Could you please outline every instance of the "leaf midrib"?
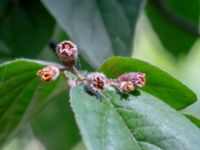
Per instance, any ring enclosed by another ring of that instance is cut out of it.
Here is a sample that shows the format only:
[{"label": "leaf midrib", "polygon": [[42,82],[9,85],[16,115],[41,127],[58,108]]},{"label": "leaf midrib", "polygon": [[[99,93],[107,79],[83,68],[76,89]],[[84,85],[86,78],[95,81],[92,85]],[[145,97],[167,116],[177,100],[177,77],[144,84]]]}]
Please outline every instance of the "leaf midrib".
[{"label": "leaf midrib", "polygon": [[[116,109],[121,117],[124,118],[121,116],[120,109],[123,111],[127,111],[126,112],[128,111],[129,113],[133,113],[130,109],[122,107],[117,107],[116,105]],[[137,142],[144,142],[152,145],[159,148],[160,149],[164,149],[158,145],[157,145],[154,143],[147,141],[141,140],[137,140],[139,139],[135,138]],[[137,127],[137,129],[142,128],[146,128],[151,126],[139,126],[141,127]],[[129,130],[134,136],[133,130],[128,127],[128,125],[126,126],[130,129]],[[124,122],[127,122],[125,121],[127,120],[123,119]]]},{"label": "leaf midrib", "polygon": [[[131,131],[131,130],[127,124],[126,121],[121,114],[119,110],[121,108],[117,106],[115,106],[115,105],[112,101],[112,99],[107,99],[109,100],[112,107],[115,108],[115,109],[119,116],[123,121],[128,130],[132,136],[131,136],[135,142],[136,142],[139,149],[140,150],[141,150],[140,145],[139,147],[139,142],[144,142],[149,144],[154,145],[154,146],[159,148],[162,149],[160,146],[156,145],[153,143],[151,143],[147,141],[137,140],[137,139]],[[130,111],[132,112],[133,111],[129,110]]]},{"label": "leaf midrib", "polygon": [[[115,55],[117,53],[114,48],[114,45],[112,44],[114,44],[111,39],[112,39],[112,38],[109,32],[106,24],[105,21],[104,17],[102,16],[102,12],[100,8],[99,7],[98,1],[97,3],[95,0],[95,3],[99,13],[99,17],[101,18],[102,22],[102,23],[107,34],[109,38],[110,42],[112,46],[113,52]],[[121,12],[123,12],[124,19],[125,17],[130,27],[130,22],[127,16],[124,12],[124,10],[120,3],[119,4],[118,0],[114,1],[117,3],[120,8]]]},{"label": "leaf midrib", "polygon": [[129,132],[132,138],[132,140],[136,142],[137,144],[137,148],[140,150],[141,150],[141,149],[136,138],[134,136],[127,124],[125,120],[122,116],[117,108],[118,107],[114,105],[112,101],[113,100],[108,98],[108,100],[113,108],[114,108],[114,111],[115,109],[117,113],[121,119],[121,121],[122,119]]}]

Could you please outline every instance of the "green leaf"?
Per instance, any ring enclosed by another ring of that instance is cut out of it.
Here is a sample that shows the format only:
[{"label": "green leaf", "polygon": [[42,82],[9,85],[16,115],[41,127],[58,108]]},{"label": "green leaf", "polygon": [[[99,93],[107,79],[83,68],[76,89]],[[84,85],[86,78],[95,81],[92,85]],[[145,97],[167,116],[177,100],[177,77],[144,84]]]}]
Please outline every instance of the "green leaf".
[{"label": "green leaf", "polygon": [[1,130],[0,139],[0,146],[2,146],[7,139],[9,139],[10,135],[19,127],[26,121],[32,117],[34,112],[36,114],[42,104],[43,105],[47,103],[47,99],[52,96],[57,86],[60,82],[61,78],[58,79],[49,83],[45,83],[41,81],[37,76],[36,78],[36,72],[44,66],[48,64],[48,63],[38,61],[34,61],[25,59],[21,59],[9,62],[0,65],[0,123],[0,132]]},{"label": "green leaf", "polygon": [[157,97],[174,108],[180,110],[178,109],[182,109],[195,102],[197,98],[196,97],[195,93],[186,86],[164,71],[150,64],[143,61],[131,58],[119,57],[113,57],[109,59],[100,67],[100,71],[101,71],[106,74],[109,78],[115,78],[124,73],[133,72],[143,72],[146,74],[147,82],[145,86],[140,90],[142,90],[151,94]]},{"label": "green leaf", "polygon": [[48,43],[53,32],[55,22],[54,20],[49,14],[43,6],[39,0],[28,0],[30,1],[21,0],[15,1],[1,0],[0,3],[0,8],[2,8],[0,12],[0,52],[3,51],[8,51],[6,52],[10,54],[10,57],[27,57],[32,58],[38,55],[38,54],[44,46]]},{"label": "green leaf", "polygon": [[70,38],[72,40],[76,43],[80,49],[82,54],[87,61],[92,65],[96,67],[101,64],[102,61],[109,56],[115,55],[119,55],[130,56],[132,52],[132,43],[136,25],[140,11],[143,7],[146,0],[108,0],[89,0],[85,1],[77,0],[42,0],[43,3],[51,13]]},{"label": "green leaf", "polygon": [[142,92],[140,96],[130,96],[128,100],[121,99],[114,90],[106,91],[106,99],[99,100],[94,96],[90,96],[84,91],[82,86],[79,86],[72,89],[70,95],[70,101],[76,117],[77,122],[81,132],[84,141],[89,150],[141,150],[143,149],[148,150],[176,150],[180,149],[189,150],[198,150],[200,146],[200,130],[182,115],[158,99]]},{"label": "green leaf", "polygon": [[200,119],[188,114],[184,114],[186,117],[198,127],[200,128]]},{"label": "green leaf", "polygon": [[[150,0],[146,8],[146,11],[151,23],[153,28],[159,37],[159,38],[164,46],[176,57],[181,56],[181,54],[187,54],[190,49],[197,39],[198,39],[199,35],[195,35],[195,33],[189,33],[192,32],[196,32],[196,34],[200,34],[199,30],[199,21],[200,9],[199,0],[194,0],[190,1],[186,0],[181,0],[181,2],[177,0]],[[191,30],[189,31],[186,30]]]}]

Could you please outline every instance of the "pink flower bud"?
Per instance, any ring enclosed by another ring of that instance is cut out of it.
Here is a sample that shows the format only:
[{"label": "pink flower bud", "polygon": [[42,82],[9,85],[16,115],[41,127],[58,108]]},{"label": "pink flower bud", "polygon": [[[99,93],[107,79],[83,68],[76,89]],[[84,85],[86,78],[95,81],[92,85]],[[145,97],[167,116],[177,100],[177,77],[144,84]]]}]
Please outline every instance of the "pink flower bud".
[{"label": "pink flower bud", "polygon": [[57,46],[56,51],[57,54],[64,63],[67,64],[69,61],[69,63],[74,62],[74,64],[78,56],[78,51],[76,45],[70,41],[64,41],[62,42]]},{"label": "pink flower bud", "polygon": [[104,74],[96,72],[92,73],[89,73],[86,77],[86,79],[88,83],[87,83],[89,87],[93,89],[95,91],[100,91],[106,88],[107,86],[107,84],[108,80]]},{"label": "pink flower bud", "polygon": [[126,73],[118,77],[115,81],[119,83],[122,82],[128,82],[128,81],[132,82],[133,86],[136,88],[144,86],[146,82],[145,73],[137,72],[132,72],[130,73]]},{"label": "pink flower bud", "polygon": [[58,68],[59,67],[53,66],[48,66],[44,68],[43,69],[38,71],[37,74],[37,75],[41,77],[41,80],[48,82],[48,81],[55,80],[58,76],[60,72]]}]

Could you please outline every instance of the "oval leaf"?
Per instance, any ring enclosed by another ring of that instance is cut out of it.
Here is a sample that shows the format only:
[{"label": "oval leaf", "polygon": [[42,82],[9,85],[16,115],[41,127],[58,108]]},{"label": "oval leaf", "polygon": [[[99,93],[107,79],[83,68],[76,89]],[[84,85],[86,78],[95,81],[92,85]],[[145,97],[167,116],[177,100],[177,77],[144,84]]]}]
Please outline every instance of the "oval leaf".
[{"label": "oval leaf", "polygon": [[100,67],[100,71],[101,71],[111,78],[115,78],[124,73],[131,72],[144,72],[146,75],[147,80],[147,84],[140,90],[142,90],[151,94],[157,97],[174,108],[179,110],[184,108],[193,103],[196,101],[196,97],[195,93],[179,81],[167,73],[156,67],[150,64],[143,61],[131,58],[115,57],[113,57],[109,59]]},{"label": "oval leaf", "polygon": [[14,132],[14,130],[31,116],[32,116],[34,111],[36,113],[40,105],[44,105],[48,101],[46,101],[48,97],[52,96],[54,90],[61,79],[57,79],[57,80],[50,83],[43,83],[40,79],[36,77],[36,72],[44,66],[44,63],[37,61],[39,62],[23,59],[19,59],[21,60],[16,60],[11,62],[5,63],[0,65],[0,122],[0,129],[1,133],[0,138],[0,145],[1,147],[8,138],[9,138],[10,134]]},{"label": "oval leaf", "polygon": [[115,55],[119,55],[128,56],[132,53],[132,44],[135,28],[141,8],[142,8],[146,0],[109,0],[89,0],[85,1],[79,0],[42,0],[43,3],[55,18],[64,30],[75,43],[77,43],[84,57],[89,63],[95,67],[99,66],[103,60],[109,56]]},{"label": "oval leaf", "polygon": [[130,96],[129,99],[123,100],[117,95],[115,91],[106,91],[107,98],[101,101],[97,100],[95,96],[90,96],[84,91],[82,86],[80,87],[76,87],[71,90],[70,97],[70,101],[76,117],[77,122],[81,132],[84,141],[89,150],[142,150],[140,149],[151,150],[176,150],[180,149],[189,150],[198,150],[200,146],[200,130],[182,115],[161,101],[147,94],[143,93],[139,96]]}]

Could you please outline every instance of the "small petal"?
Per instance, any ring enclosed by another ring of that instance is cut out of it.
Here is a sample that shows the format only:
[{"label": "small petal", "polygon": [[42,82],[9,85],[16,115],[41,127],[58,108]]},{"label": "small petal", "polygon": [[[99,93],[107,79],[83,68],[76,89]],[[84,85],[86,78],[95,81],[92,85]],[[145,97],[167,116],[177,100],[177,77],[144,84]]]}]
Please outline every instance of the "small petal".
[{"label": "small petal", "polygon": [[43,69],[38,71],[37,74],[37,75],[41,77],[41,80],[48,82],[48,81],[55,80],[58,76],[60,72],[58,67],[54,66],[48,66],[44,68]]}]

